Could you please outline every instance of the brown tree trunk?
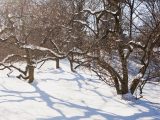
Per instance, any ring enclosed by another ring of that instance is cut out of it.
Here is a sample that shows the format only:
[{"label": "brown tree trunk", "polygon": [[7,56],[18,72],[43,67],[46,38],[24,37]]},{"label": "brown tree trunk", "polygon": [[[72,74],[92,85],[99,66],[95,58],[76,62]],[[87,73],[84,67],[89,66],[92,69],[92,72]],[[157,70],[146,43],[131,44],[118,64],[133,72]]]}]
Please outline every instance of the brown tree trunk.
[{"label": "brown tree trunk", "polygon": [[29,81],[27,82],[32,83],[34,80],[34,66],[28,66],[28,77]]},{"label": "brown tree trunk", "polygon": [[70,68],[72,72],[76,72],[75,71],[73,67],[73,61],[71,60],[69,60],[70,64]]},{"label": "brown tree trunk", "polygon": [[58,57],[56,60],[56,67],[57,69],[60,68],[59,61]]},{"label": "brown tree trunk", "polygon": [[128,83],[128,72],[127,61],[124,59],[122,62],[123,78],[123,80],[121,82],[121,90],[122,94],[125,94],[129,92]]},{"label": "brown tree trunk", "polygon": [[129,92],[128,87],[128,82],[127,81],[123,81],[121,84],[121,94],[127,94]]},{"label": "brown tree trunk", "polygon": [[119,43],[119,49],[118,49],[119,51],[119,55],[122,67],[122,70],[123,78],[121,82],[120,80],[121,84],[121,90],[122,94],[125,94],[129,92],[128,85],[128,65],[127,60],[124,53],[124,49],[122,48],[124,48],[123,43]]},{"label": "brown tree trunk", "polygon": [[139,79],[134,79],[131,84],[130,89],[131,94],[135,94],[134,93],[140,81]]},{"label": "brown tree trunk", "polygon": [[121,92],[118,80],[116,77],[112,78],[114,79],[115,86],[117,94],[121,94],[123,92]]},{"label": "brown tree trunk", "polygon": [[72,72],[75,72],[73,64],[74,58],[74,56],[75,55],[71,54],[71,59],[69,56],[68,59],[70,63],[70,68]]}]

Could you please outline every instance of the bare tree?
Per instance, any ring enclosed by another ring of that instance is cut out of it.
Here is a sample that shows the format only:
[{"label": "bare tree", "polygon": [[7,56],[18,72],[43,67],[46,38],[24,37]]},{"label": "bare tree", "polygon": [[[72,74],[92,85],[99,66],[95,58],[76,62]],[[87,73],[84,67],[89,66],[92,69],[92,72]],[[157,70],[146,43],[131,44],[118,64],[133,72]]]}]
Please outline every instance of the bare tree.
[{"label": "bare tree", "polygon": [[[1,42],[5,43],[10,42],[14,45],[16,50],[21,51],[20,54],[15,54],[9,55],[5,58],[1,64],[2,68],[0,69],[4,69],[6,68],[10,69],[12,68],[16,69],[21,73],[18,77],[18,78],[22,78],[26,80],[30,80],[27,82],[32,83],[34,79],[34,74],[35,64],[50,59],[54,60],[61,59],[66,57],[67,56],[59,52],[58,48],[52,40],[51,42],[54,47],[54,49],[50,49],[48,46],[46,47],[41,46],[41,42],[43,42],[44,35],[47,34],[53,29],[52,24],[50,26],[50,23],[45,23],[47,22],[43,20],[45,16],[41,16],[44,11],[39,11],[41,8],[41,3],[37,2],[33,2],[29,0],[24,0],[22,1],[8,1],[4,4],[6,5],[2,10],[3,15],[4,13],[4,17],[2,16],[3,21],[4,19],[4,27],[1,31],[1,37],[2,35]],[[17,67],[12,64],[10,65],[5,65],[8,61],[12,61],[13,58],[16,58],[19,62],[21,59],[26,62],[26,67],[24,71]],[[47,39],[50,39],[49,36],[47,36]],[[44,32],[47,30],[47,33]],[[10,6],[8,5],[13,4]],[[49,14],[44,14],[47,15]]]},{"label": "bare tree", "polygon": [[[159,21],[155,26],[151,28],[149,24],[143,19],[140,13],[140,6],[146,3],[142,1],[111,1],[107,0],[100,3],[96,9],[91,8],[82,10],[82,13],[86,14],[87,13],[91,15],[95,19],[95,23],[91,25],[84,21],[76,21],[88,28],[88,30],[92,32],[95,37],[92,37],[95,39],[93,43],[92,47],[90,47],[90,53],[95,51],[96,55],[92,55],[93,61],[96,61],[96,66],[91,65],[94,72],[96,72],[99,77],[108,84],[113,84],[116,89],[118,94],[125,94],[129,92],[133,94],[137,87],[143,85],[144,81],[142,82],[143,79],[146,79],[146,73],[148,66],[151,61],[152,52],[159,39],[159,35],[158,31],[159,27]],[[135,76],[135,80],[129,80],[129,69],[128,62],[131,61],[131,56],[135,56],[135,52],[139,52],[142,57],[136,58],[139,60],[142,67],[139,68],[139,72]],[[126,20],[124,22],[124,18],[128,19],[129,23],[129,34],[125,36],[125,32],[124,27]],[[130,8],[129,19],[126,15],[125,11],[127,4]],[[141,21],[141,25],[136,25],[136,20]],[[111,77],[111,81],[110,82],[106,79],[107,75]],[[141,38],[142,36],[147,34],[148,37]],[[143,25],[148,27],[146,28],[141,29]],[[129,87],[129,81],[132,81],[131,85]],[[143,11],[143,12],[147,12],[147,8]],[[148,32],[144,31],[149,28]],[[133,19],[133,15],[137,16]],[[118,63],[120,65],[114,65]],[[132,35],[135,31],[134,36]],[[133,32],[133,28],[135,29]],[[89,61],[91,64],[93,63]]]},{"label": "bare tree", "polygon": [[[118,94],[124,95],[129,93],[133,94],[139,87],[141,92],[147,80],[155,78],[159,78],[159,72],[155,72],[159,69],[159,56],[160,22],[159,20],[160,16],[160,4],[158,0],[149,1],[145,0],[77,0],[47,0],[43,1],[25,0],[15,0],[17,1],[8,0],[3,3],[3,8],[1,8],[1,17],[0,15],[1,27],[0,36],[1,40],[1,44],[12,46],[13,51],[6,49],[6,56],[2,62],[0,63],[1,69],[10,69],[8,70],[17,69],[21,74],[17,77],[29,80],[30,84],[34,79],[34,74],[35,64],[47,61],[48,60],[56,60],[56,67],[59,68],[59,60],[66,58],[70,61],[71,70],[73,71],[77,68],[82,66],[90,69],[96,73],[101,80],[115,88]],[[22,60],[27,64],[25,70],[22,70],[13,64],[8,65],[7,63],[11,63],[15,60],[19,61]],[[130,62],[136,62],[137,66],[137,71],[131,79],[130,66]]]}]

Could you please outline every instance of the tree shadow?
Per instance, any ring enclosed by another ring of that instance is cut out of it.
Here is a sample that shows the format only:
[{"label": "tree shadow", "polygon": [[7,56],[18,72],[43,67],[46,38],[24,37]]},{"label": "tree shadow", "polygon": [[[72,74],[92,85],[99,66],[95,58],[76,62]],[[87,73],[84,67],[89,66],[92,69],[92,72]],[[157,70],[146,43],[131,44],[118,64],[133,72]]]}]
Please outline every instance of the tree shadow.
[{"label": "tree shadow", "polygon": [[46,70],[42,70],[36,69],[36,72],[39,74],[44,73],[48,73],[61,74],[65,72],[62,68],[57,68],[59,69],[53,68],[49,68]]},{"label": "tree shadow", "polygon": [[[51,109],[56,111],[61,115],[57,116],[51,116],[38,118],[35,120],[78,120],[87,118],[91,120],[92,116],[98,115],[107,120],[134,120],[145,117],[152,117],[149,119],[158,120],[159,120],[160,116],[160,111],[159,113],[160,108],[159,108],[155,105],[154,105],[147,101],[141,100],[139,100],[133,103],[129,103],[130,107],[135,107],[138,105],[148,110],[144,111],[141,111],[141,109],[139,109],[139,112],[134,114],[135,115],[127,116],[123,116],[111,113],[108,113],[102,110],[94,108],[95,107],[89,107],[85,105],[76,104],[56,97],[52,96],[43,90],[37,85],[34,85],[35,91],[25,92],[14,91],[10,91],[4,87],[3,87],[4,89],[0,91],[8,94],[10,95],[3,95],[4,97],[7,96],[15,96],[21,98],[18,100],[5,100],[0,102],[0,103],[9,102],[22,102],[28,100],[32,100],[37,101],[37,98],[41,99],[41,102],[45,102],[47,107],[51,108]],[[68,117],[67,116],[62,109],[64,108],[58,108],[54,106],[57,104],[67,107],[68,109],[72,109],[73,108],[78,110],[83,111],[83,115],[79,115]],[[33,94],[33,93],[37,93],[39,94],[38,96],[28,97],[21,96],[22,93]],[[106,97],[102,95],[98,93],[96,93],[100,96],[104,97]],[[93,92],[95,92],[94,90]]]},{"label": "tree shadow", "polygon": [[[134,120],[139,119],[145,117],[150,117],[151,120],[160,120],[160,108],[156,105],[153,104],[148,101],[143,100],[139,100],[135,102],[127,103],[130,107],[134,108],[134,107],[138,108],[138,113],[137,111],[134,115],[124,116],[112,113],[112,111],[108,112],[105,111],[100,109],[95,108],[90,106],[90,107],[85,104],[81,103],[75,103],[62,99],[53,96],[48,93],[44,90],[37,83],[32,85],[33,89],[35,90],[23,92],[10,90],[5,87],[6,86],[1,85],[2,88],[1,92],[5,93],[5,94],[0,96],[0,104],[8,102],[12,103],[13,102],[22,102],[28,100],[33,100],[37,102],[44,102],[48,108],[49,108],[59,113],[59,116],[46,116],[37,118],[36,120],[73,120],[88,119],[93,120],[93,116],[97,116],[101,117],[94,120]],[[73,75],[75,77],[71,79],[66,79],[66,78],[62,76],[62,77],[56,80],[52,79],[45,79],[48,80],[55,80],[53,81],[65,80],[66,82],[73,81],[77,82],[77,85],[79,89],[80,89],[84,88],[84,84],[87,84],[86,79],[90,80],[88,81],[94,83],[94,81],[92,81],[82,75],[77,73],[68,73]],[[85,89],[94,93],[100,97],[101,97],[104,102],[107,102],[107,99],[111,99],[116,100],[111,97],[109,97],[104,95],[98,91],[96,90],[96,86],[95,86],[91,84],[88,85],[92,85],[92,89]],[[56,107],[56,105],[65,106],[68,110],[73,109],[74,109],[83,113],[82,115],[77,115],[69,116],[64,112],[62,107]],[[16,97],[16,99],[15,100],[7,99],[4,97]],[[65,72],[66,71],[61,70],[56,74],[61,74]],[[29,94],[29,96],[21,95],[23,94]],[[120,102],[124,104],[121,100],[117,101],[115,102]],[[145,111],[142,109],[140,107],[144,107],[142,108],[146,109]],[[38,95],[31,95],[33,94],[37,94],[38,92]],[[1,99],[2,97],[5,98],[6,99]],[[109,106],[108,109],[110,109]],[[65,95],[65,90],[64,93]],[[141,106],[139,107],[136,106]]]},{"label": "tree shadow", "polygon": [[[56,98],[47,94],[47,93],[43,91],[38,88],[36,88],[38,92],[42,95],[42,99],[47,102],[48,107],[50,107],[55,110],[61,114],[62,115],[57,117],[43,118],[37,118],[37,120],[78,120],[86,118],[90,118],[95,115],[98,115],[102,117],[107,120],[134,120],[139,119],[145,117],[150,117],[151,120],[160,120],[160,111],[159,113],[160,108],[151,104],[150,103],[150,102],[142,100],[139,100],[138,103],[134,103],[130,104],[130,106],[135,107],[136,105],[140,105],[140,106],[148,109],[148,110],[144,112],[144,111],[139,110],[140,112],[130,116],[122,116],[111,113],[106,113],[105,111],[98,109],[90,107],[77,104],[62,100],[63,99]],[[69,108],[76,108],[76,109],[85,111],[83,116],[77,116],[69,117],[65,116],[61,110],[53,107],[51,107],[55,104],[60,104],[65,106]],[[59,102],[53,102],[50,99],[51,98],[52,98]],[[152,117],[151,115],[152,113]]]},{"label": "tree shadow", "polygon": [[147,118],[148,116],[148,119],[153,120],[160,120],[160,102],[158,106],[158,103],[157,105],[149,101],[143,100],[145,99],[141,99],[139,100],[138,100],[129,104],[130,106],[138,108],[138,107],[136,106],[144,107],[142,108],[146,110],[145,111],[139,108],[140,109],[138,109],[139,113],[136,113],[132,116],[128,116],[128,119],[133,120],[145,117]]},{"label": "tree shadow", "polygon": [[[98,115],[104,118],[110,119],[113,118],[118,118],[118,116],[113,114],[109,114],[105,113],[106,112],[99,109],[94,108],[83,105],[81,105],[73,103],[57,98],[50,95],[44,91],[42,90],[37,86],[35,86],[37,92],[40,93],[41,97],[41,100],[42,98],[44,102],[45,101],[47,106],[54,110],[55,110],[59,113],[60,113],[61,116],[52,117],[48,118],[37,118],[37,120],[78,120],[84,118],[89,118],[95,115]],[[79,116],[77,115],[78,116],[67,117],[67,115],[60,110],[64,108],[58,108],[54,107],[55,104],[59,104],[64,106],[70,109],[73,108],[75,109],[84,111],[84,115]],[[55,102],[51,101],[53,100],[57,101]]]}]

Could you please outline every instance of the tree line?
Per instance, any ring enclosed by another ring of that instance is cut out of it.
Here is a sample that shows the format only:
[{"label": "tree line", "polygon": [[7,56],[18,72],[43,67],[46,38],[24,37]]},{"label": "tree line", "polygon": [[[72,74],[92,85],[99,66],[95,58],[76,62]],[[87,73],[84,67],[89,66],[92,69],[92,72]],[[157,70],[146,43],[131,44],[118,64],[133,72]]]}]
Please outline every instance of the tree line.
[{"label": "tree line", "polygon": [[[8,69],[11,70],[18,70],[20,74],[17,78],[24,79],[31,83],[34,81],[34,72],[36,64],[45,62],[49,60],[56,61],[56,68],[60,68],[59,60],[66,59],[70,62],[71,71],[75,72],[78,67],[83,67],[91,70],[96,73],[100,80],[109,85],[115,87],[117,94],[126,94],[130,92],[133,94],[137,88],[140,88],[141,94],[143,88],[147,81],[157,81],[160,77],[160,0],[6,0],[0,2],[0,43],[1,55],[0,70]],[[25,69],[21,69],[13,64],[20,61],[22,61],[26,63]],[[134,62],[138,66],[130,66]],[[135,71],[133,74],[131,70]]]}]

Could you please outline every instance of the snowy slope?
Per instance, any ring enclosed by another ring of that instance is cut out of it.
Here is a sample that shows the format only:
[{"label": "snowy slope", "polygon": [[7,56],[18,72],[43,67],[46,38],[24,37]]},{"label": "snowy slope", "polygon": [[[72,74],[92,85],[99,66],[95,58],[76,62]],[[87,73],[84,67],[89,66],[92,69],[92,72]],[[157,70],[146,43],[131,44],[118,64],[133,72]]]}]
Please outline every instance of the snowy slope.
[{"label": "snowy slope", "polygon": [[97,79],[94,74],[89,71],[85,70],[81,70],[77,73],[72,73],[69,68],[68,61],[61,61],[61,69],[54,69],[55,63],[50,61],[45,64],[42,68],[36,70],[35,82],[31,85],[14,77],[10,78],[6,77],[6,71],[0,71],[0,120],[160,120],[160,85],[153,86],[152,84],[148,85],[145,89],[144,94],[144,98],[140,100],[130,102],[122,100],[120,96],[116,96],[114,90]]}]

